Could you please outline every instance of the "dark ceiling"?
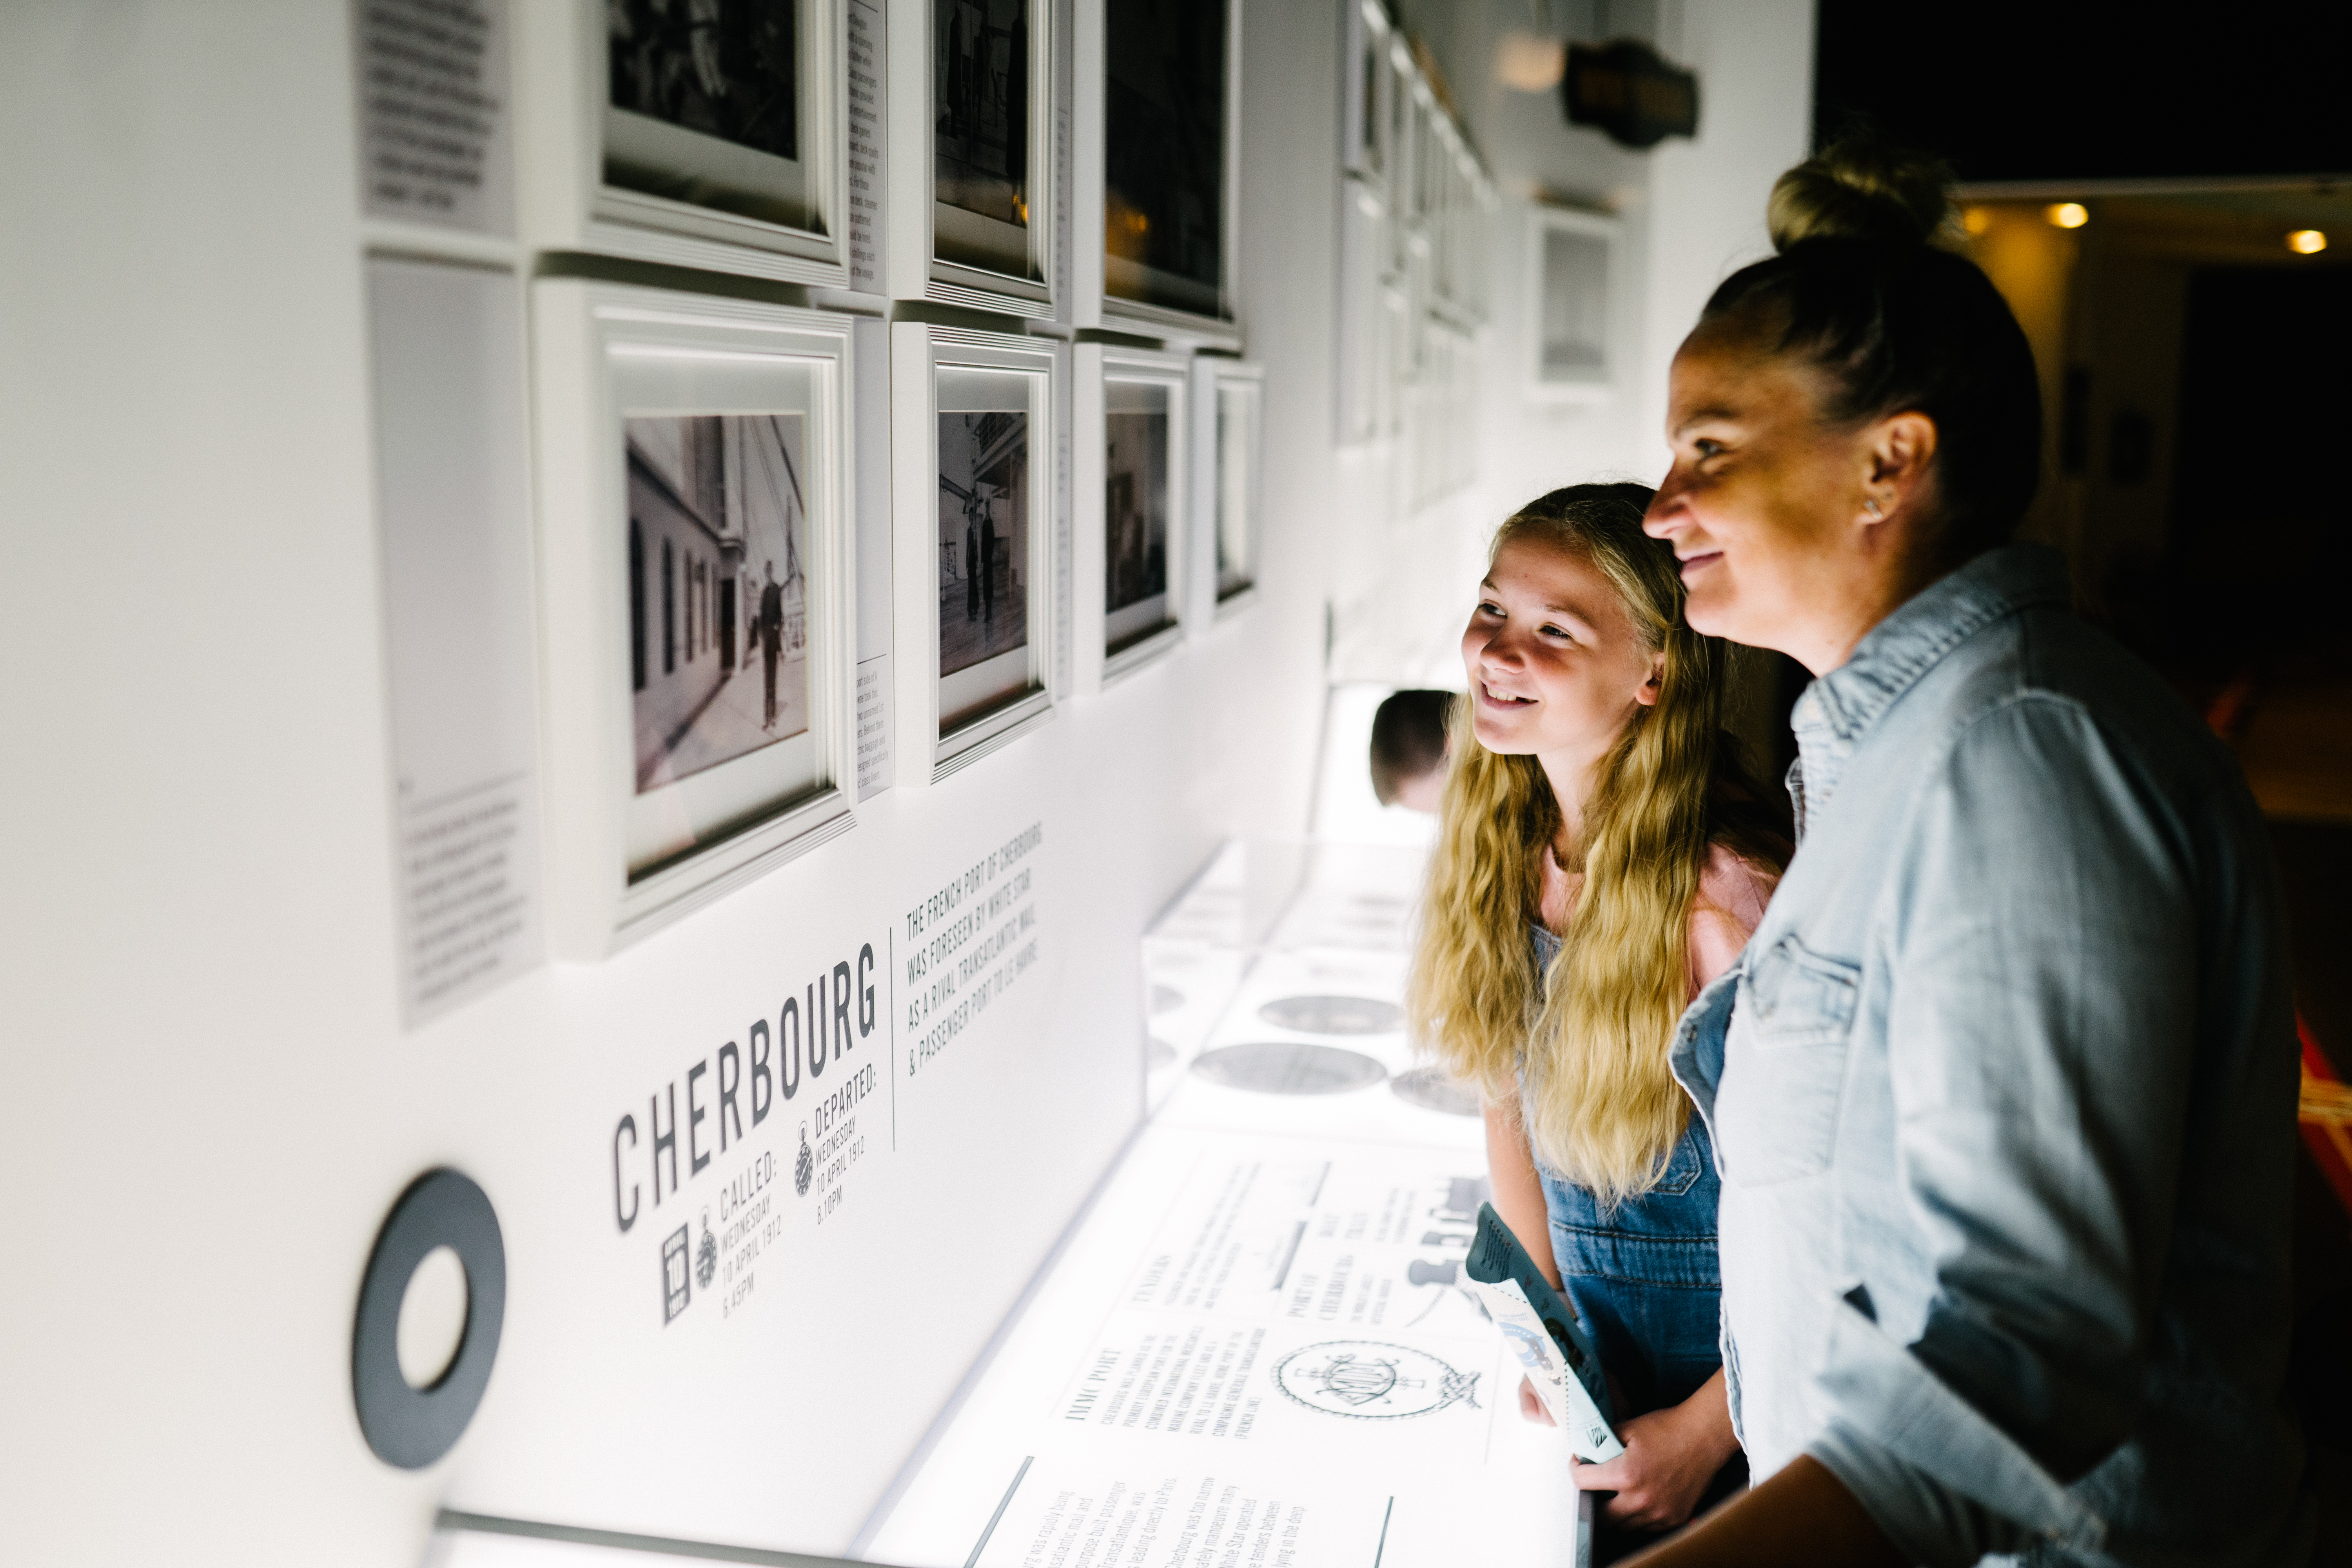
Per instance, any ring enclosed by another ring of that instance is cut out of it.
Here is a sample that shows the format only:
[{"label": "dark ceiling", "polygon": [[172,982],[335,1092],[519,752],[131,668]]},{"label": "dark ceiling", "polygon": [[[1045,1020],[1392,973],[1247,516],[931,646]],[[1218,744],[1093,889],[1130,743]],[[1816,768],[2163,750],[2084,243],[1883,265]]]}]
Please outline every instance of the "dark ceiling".
[{"label": "dark ceiling", "polygon": [[2044,0],[2041,4],[1819,0],[1815,135],[1826,142],[1860,112],[1901,141],[1943,154],[1964,183],[2214,178],[2352,174],[2352,94],[2346,79],[2352,50],[2352,3],[2283,4],[2276,0],[2195,6]]}]

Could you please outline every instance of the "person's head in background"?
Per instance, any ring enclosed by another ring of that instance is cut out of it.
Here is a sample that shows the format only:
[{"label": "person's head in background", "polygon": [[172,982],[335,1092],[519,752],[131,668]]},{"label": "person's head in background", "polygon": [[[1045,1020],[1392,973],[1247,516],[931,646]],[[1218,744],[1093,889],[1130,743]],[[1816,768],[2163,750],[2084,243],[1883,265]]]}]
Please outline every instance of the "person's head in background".
[{"label": "person's head in background", "polygon": [[1448,754],[1448,715],[1456,694],[1440,689],[1400,689],[1381,702],[1372,720],[1370,747],[1370,773],[1375,795],[1381,806],[1398,805],[1426,815],[1439,810]]}]

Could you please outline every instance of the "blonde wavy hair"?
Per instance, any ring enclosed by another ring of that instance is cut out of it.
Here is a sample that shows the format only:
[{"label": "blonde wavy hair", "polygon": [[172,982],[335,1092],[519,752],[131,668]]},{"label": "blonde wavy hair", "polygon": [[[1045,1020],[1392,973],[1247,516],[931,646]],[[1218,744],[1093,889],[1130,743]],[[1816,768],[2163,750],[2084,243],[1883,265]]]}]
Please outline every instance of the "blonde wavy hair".
[{"label": "blonde wavy hair", "polygon": [[1563,824],[1557,800],[1537,756],[1496,754],[1476,742],[1467,701],[1456,701],[1450,721],[1451,757],[1407,999],[1410,1027],[1423,1049],[1499,1104],[1517,1102],[1531,1150],[1553,1169],[1612,1205],[1653,1188],[1686,1124],[1688,1102],[1668,1069],[1669,1037],[1689,998],[1688,922],[1712,843],[1776,870],[1787,847],[1726,725],[1740,649],[1690,630],[1683,616],[1684,589],[1669,546],[1643,533],[1649,487],[1620,482],[1553,490],[1504,521],[1489,552],[1524,540],[1571,553],[1590,563],[1615,590],[1646,652],[1664,655],[1657,703],[1641,710],[1600,767],[1576,848],[1585,876],[1559,959],[1538,974],[1528,929],[1540,919],[1541,862]]}]

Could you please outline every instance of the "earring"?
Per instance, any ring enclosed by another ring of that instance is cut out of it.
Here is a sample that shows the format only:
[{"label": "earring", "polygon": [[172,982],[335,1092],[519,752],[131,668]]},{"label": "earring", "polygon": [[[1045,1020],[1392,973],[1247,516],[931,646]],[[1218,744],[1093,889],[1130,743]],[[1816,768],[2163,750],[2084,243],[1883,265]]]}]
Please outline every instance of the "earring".
[{"label": "earring", "polygon": [[1870,516],[1875,519],[1882,517],[1882,504],[1875,497],[1865,498],[1865,510]]}]

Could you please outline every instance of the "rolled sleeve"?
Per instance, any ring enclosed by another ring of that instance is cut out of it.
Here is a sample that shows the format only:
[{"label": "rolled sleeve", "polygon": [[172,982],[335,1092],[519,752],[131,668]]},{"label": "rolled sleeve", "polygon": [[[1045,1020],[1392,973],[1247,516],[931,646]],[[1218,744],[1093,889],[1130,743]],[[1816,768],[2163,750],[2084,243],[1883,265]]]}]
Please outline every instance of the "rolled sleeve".
[{"label": "rolled sleeve", "polygon": [[1833,1473],[1909,1560],[1938,1568],[1964,1568],[1989,1553],[2019,1552],[2041,1539],[2095,1552],[2105,1542],[2106,1525],[2021,1447],[1850,1304],[1841,1300],[1832,1308],[1828,1346],[1810,1394],[1820,1432],[1807,1452]]}]

